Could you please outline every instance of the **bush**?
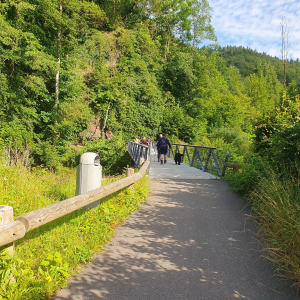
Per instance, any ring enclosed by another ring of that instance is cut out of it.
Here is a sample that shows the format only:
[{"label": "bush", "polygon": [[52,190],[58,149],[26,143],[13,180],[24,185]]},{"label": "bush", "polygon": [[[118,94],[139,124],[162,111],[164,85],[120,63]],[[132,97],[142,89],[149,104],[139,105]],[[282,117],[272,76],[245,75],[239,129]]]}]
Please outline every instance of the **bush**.
[{"label": "bush", "polygon": [[54,145],[49,141],[44,141],[35,145],[33,152],[33,154],[34,160],[36,165],[43,165],[48,167],[51,169],[56,167],[60,165],[61,161],[61,157],[59,154],[57,147]]},{"label": "bush", "polygon": [[100,157],[100,163],[103,168],[103,174],[110,175],[121,174],[123,170],[131,161],[127,151],[127,147],[120,136],[115,136],[111,139],[107,139],[103,140],[101,139],[94,141],[87,141],[84,145],[80,146],[71,145],[65,148],[64,154],[62,156],[58,156],[63,165],[69,167],[74,167],[78,165],[80,160],[81,155],[86,152],[91,152],[98,153]]},{"label": "bush", "polygon": [[23,148],[28,146],[32,146],[34,143],[34,135],[32,131],[28,130],[27,129],[19,120],[15,120],[10,122],[0,124],[0,134],[1,144],[3,144],[3,146],[8,146],[14,148]]},{"label": "bush", "polygon": [[239,164],[242,164],[243,162],[248,160],[251,155],[251,144],[252,144],[250,135],[237,130],[232,128],[220,127],[222,128],[214,128],[210,134],[209,133],[209,138],[211,143],[210,147],[216,147],[217,149],[228,150],[230,154],[230,161],[238,161]]},{"label": "bush", "polygon": [[255,150],[263,155],[268,156],[270,161],[280,169],[281,163],[290,163],[296,161],[300,162],[300,145],[299,141],[300,137],[300,101],[298,100],[294,102],[287,100],[283,106],[275,110],[259,122],[255,130]]},{"label": "bush", "polygon": [[241,167],[240,171],[233,174],[232,170],[226,170],[225,178],[228,182],[235,192],[243,196],[247,196],[254,190],[260,180],[261,177],[267,176],[267,171],[270,167],[269,163],[263,160],[260,156],[256,154],[252,154],[251,156],[247,158],[247,162],[239,163]]},{"label": "bush", "polygon": [[85,146],[82,150],[85,152],[95,152],[99,154],[100,158],[100,163],[103,168],[103,173],[108,174],[106,175],[118,174],[122,173],[124,168],[130,162],[122,159],[125,153],[125,149],[124,143],[121,137],[115,136],[112,138],[114,139],[100,140],[89,142],[87,142]]}]

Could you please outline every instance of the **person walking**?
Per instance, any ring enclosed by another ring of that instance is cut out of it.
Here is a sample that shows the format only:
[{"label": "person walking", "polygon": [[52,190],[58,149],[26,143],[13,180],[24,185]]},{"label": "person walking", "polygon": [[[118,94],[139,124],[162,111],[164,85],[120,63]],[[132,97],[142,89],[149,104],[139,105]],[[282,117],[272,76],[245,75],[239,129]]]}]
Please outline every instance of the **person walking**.
[{"label": "person walking", "polygon": [[143,136],[140,142],[142,145],[148,146],[147,140],[146,140],[145,136]]},{"label": "person walking", "polygon": [[166,164],[167,160],[168,145],[169,146],[171,151],[172,147],[169,141],[166,137],[166,135],[164,132],[162,135],[162,138],[159,139],[157,143],[157,148],[159,148],[160,154],[160,160],[161,164]]},{"label": "person walking", "polygon": [[134,143],[140,143],[140,141],[137,135],[136,135],[134,139]]},{"label": "person walking", "polygon": [[149,135],[147,140],[148,146],[151,146],[151,140]]},{"label": "person walking", "polygon": [[[141,144],[148,147],[149,150],[149,147],[146,139],[144,135],[140,141],[140,145]],[[149,151],[147,150],[143,147],[143,158],[145,154],[145,151]]]},{"label": "person walking", "polygon": [[162,138],[162,134],[160,134],[160,136],[158,140],[157,141],[156,148],[157,146],[157,153],[158,163],[160,160],[160,151],[158,145],[158,141]]}]

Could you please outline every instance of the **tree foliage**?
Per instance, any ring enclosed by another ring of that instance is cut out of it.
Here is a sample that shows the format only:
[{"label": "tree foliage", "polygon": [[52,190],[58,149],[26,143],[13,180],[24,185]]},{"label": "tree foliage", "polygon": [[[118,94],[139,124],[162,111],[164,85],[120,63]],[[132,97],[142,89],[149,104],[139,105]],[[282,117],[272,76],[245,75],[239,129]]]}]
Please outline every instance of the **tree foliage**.
[{"label": "tree foliage", "polygon": [[[284,71],[282,66],[282,62],[279,58],[270,56],[265,53],[259,53],[258,51],[248,48],[232,46],[226,46],[228,47],[221,48],[220,52],[222,56],[226,61],[227,66],[232,65],[238,68],[242,76],[246,77],[255,72],[258,63],[266,63],[272,66],[276,73],[278,79],[280,83],[283,83]],[[298,82],[300,81],[300,73],[299,66],[300,62],[299,59],[293,60],[292,59],[287,62],[287,83],[288,85],[294,80]]]},{"label": "tree foliage", "polygon": [[300,142],[299,144],[300,136],[300,104],[299,100],[294,102],[290,100],[288,100],[285,106],[278,108],[262,119],[260,121],[256,127],[256,140],[255,147],[257,151],[269,157],[278,166],[282,165],[284,162],[293,164],[296,161],[300,161]]},{"label": "tree foliage", "polygon": [[[0,7],[0,28],[2,33],[0,39],[0,136],[3,145],[31,148],[35,162],[54,167],[62,162],[68,164],[76,161],[72,145],[94,143],[90,126],[95,123],[103,138],[95,143],[105,150],[105,131],[109,130],[126,141],[136,135],[149,135],[154,139],[163,131],[175,138],[191,143],[209,144],[209,136],[219,128],[228,128],[246,135],[252,132],[254,124],[272,112],[282,102],[282,86],[275,59],[248,49],[228,47],[224,49],[213,47],[196,48],[206,39],[215,40],[211,19],[209,3],[205,0],[115,0],[109,1],[49,0],[21,0],[17,2],[2,0]],[[293,102],[297,102],[299,91],[299,81],[289,67],[287,73],[294,79],[287,88],[288,97]],[[59,98],[56,90],[59,86]]]}]

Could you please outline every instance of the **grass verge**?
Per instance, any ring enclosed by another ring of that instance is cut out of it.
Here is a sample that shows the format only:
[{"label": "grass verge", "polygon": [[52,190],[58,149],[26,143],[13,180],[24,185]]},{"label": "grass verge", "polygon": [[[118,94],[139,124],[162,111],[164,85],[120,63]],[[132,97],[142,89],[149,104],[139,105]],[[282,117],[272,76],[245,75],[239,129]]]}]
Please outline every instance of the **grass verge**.
[{"label": "grass verge", "polygon": [[[148,193],[148,180],[145,175],[144,178],[137,182],[129,188],[124,189],[109,196],[102,200],[99,206],[88,211],[79,210],[34,230],[26,234],[24,238],[16,242],[16,252],[14,258],[2,253],[0,257],[0,278],[1,282],[0,299],[22,300],[23,299],[47,299],[60,287],[64,286],[68,277],[76,272],[76,268],[80,265],[86,263],[91,260],[92,254],[98,252],[113,235],[116,228],[119,225],[134,211],[138,208],[140,203],[146,201]],[[73,179],[65,179],[65,187],[59,188],[68,190],[67,186],[72,186]],[[39,204],[33,210],[42,207],[44,194],[40,199]],[[19,214],[25,213],[27,209],[21,209],[22,205],[20,205]],[[45,174],[39,177],[47,183]],[[45,193],[47,194],[51,189],[50,185]],[[11,205],[9,202],[4,205]],[[37,174],[31,174],[33,177]]]},{"label": "grass verge", "polygon": [[298,288],[300,287],[300,210],[299,173],[296,178],[288,172],[281,174],[276,173],[272,170],[270,170],[267,177],[261,177],[254,191],[249,194],[248,198],[255,213],[255,221],[259,224],[260,234],[263,237],[262,242],[265,255],[268,259],[275,263],[277,270],[286,277],[293,281]]},{"label": "grass verge", "polygon": [[242,173],[228,174],[228,181],[235,191],[240,192],[252,204],[253,217],[259,228],[260,241],[265,257],[272,261],[280,275],[285,277],[293,281],[295,286],[300,287],[300,187],[300,172],[299,167],[293,165],[293,168],[282,165],[279,171],[275,171],[267,164],[262,164],[256,161],[256,165],[252,164],[244,167]]}]

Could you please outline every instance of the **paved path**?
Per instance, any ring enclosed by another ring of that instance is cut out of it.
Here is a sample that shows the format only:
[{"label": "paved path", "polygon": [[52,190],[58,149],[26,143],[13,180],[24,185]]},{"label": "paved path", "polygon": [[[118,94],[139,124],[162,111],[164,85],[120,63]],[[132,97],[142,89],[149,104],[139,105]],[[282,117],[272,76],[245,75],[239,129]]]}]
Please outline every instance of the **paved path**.
[{"label": "paved path", "polygon": [[169,163],[163,166],[152,164],[151,171],[151,191],[147,204],[143,204],[123,225],[118,228],[115,236],[102,253],[95,255],[92,263],[88,264],[83,272],[71,280],[66,288],[56,293],[55,300],[126,299],[162,299],[187,299],[216,300],[237,299],[266,300],[299,299],[290,282],[286,282],[273,274],[274,269],[270,263],[262,258],[255,239],[256,228],[248,217],[250,210],[245,200],[231,192],[225,182],[220,180],[170,179],[154,179],[159,168],[169,169],[168,174],[172,173]]}]

